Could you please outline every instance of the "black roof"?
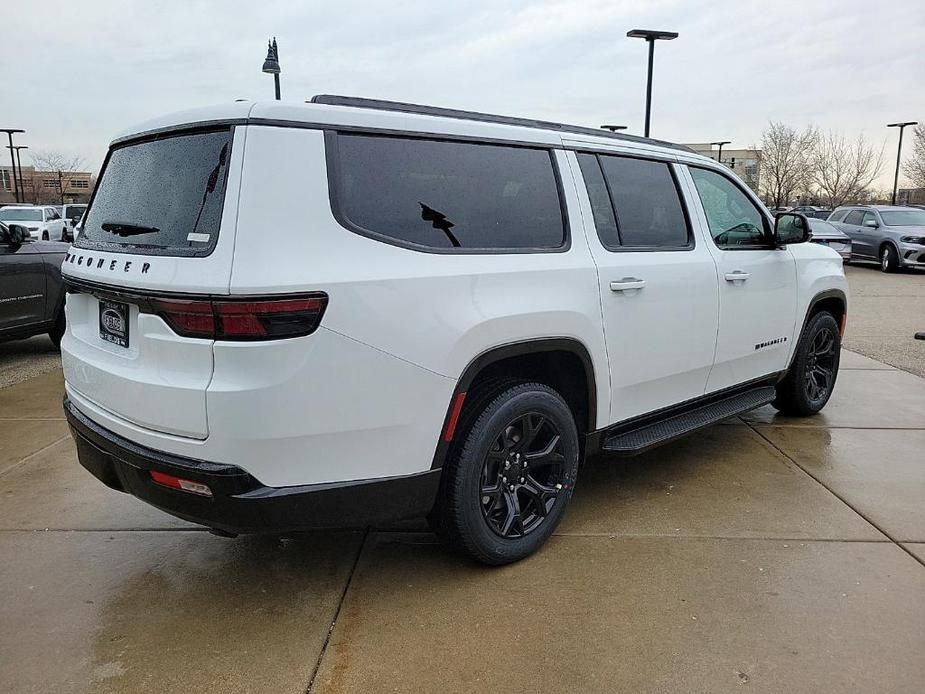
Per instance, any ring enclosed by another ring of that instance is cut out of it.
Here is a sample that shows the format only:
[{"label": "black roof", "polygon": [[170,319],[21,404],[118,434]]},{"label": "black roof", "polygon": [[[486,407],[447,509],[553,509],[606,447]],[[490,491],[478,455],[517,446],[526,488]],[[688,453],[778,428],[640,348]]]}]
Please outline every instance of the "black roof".
[{"label": "black roof", "polygon": [[693,151],[683,145],[627,134],[607,131],[600,129],[525,118],[513,117],[409,103],[347,96],[323,94],[313,96],[310,103],[353,107],[443,117],[540,129],[557,130],[565,133],[587,135],[609,139],[655,145],[688,152]]}]

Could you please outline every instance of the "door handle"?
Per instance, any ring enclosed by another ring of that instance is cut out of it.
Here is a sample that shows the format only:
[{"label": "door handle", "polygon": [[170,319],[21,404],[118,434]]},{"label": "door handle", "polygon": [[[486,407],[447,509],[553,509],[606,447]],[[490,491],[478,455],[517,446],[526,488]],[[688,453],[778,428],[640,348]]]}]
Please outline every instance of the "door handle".
[{"label": "door handle", "polygon": [[744,281],[750,278],[750,273],[745,272],[741,270],[737,270],[725,274],[726,281],[733,282],[740,281]]},{"label": "door handle", "polygon": [[645,284],[645,280],[632,277],[627,277],[617,281],[610,281],[610,288],[612,292],[621,292],[631,290],[638,290],[644,288]]}]

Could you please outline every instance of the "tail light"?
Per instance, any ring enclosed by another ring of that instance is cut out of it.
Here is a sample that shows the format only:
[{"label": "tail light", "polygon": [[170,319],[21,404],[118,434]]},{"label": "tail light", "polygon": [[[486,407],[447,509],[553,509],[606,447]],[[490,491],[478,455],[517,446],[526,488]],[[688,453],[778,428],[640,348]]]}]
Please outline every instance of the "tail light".
[{"label": "tail light", "polygon": [[328,301],[327,295],[322,291],[298,297],[272,298],[251,298],[235,300],[150,299],[141,310],[161,317],[175,333],[182,336],[208,339],[245,341],[290,338],[308,335],[315,331],[319,325]]}]

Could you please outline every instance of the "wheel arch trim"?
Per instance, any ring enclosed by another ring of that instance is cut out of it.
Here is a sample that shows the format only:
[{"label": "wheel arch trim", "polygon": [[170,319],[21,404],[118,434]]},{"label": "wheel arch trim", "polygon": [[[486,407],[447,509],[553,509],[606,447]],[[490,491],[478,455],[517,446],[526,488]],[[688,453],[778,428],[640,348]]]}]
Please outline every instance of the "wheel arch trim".
[{"label": "wheel arch trim", "polygon": [[444,421],[438,436],[438,442],[432,463],[431,469],[438,469],[442,467],[452,441],[446,441],[443,435],[453,416],[454,405],[460,393],[466,393],[480,372],[490,365],[509,358],[534,354],[553,352],[568,352],[578,357],[584,367],[588,397],[588,419],[592,429],[597,418],[597,381],[592,358],[587,348],[580,340],[570,337],[550,337],[517,341],[492,347],[475,356],[464,369],[446,406]]}]

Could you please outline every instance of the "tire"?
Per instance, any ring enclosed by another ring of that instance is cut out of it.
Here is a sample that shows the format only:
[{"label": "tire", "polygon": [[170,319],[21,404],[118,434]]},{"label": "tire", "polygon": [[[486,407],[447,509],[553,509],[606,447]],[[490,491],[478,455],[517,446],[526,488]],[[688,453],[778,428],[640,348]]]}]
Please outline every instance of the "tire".
[{"label": "tire", "polygon": [[770,404],[783,414],[801,417],[811,416],[819,412],[829,400],[837,378],[841,345],[838,323],[830,313],[823,311],[812,316],[803,332],[787,376],[776,387],[776,399]]},{"label": "tire", "polygon": [[445,463],[440,495],[430,522],[446,542],[470,558],[489,565],[503,565],[523,559],[543,545],[556,528],[572,495],[579,462],[579,437],[573,414],[564,400],[556,391],[540,383],[508,382],[493,390],[493,398],[479,401],[469,413],[468,424],[457,433],[459,445],[452,448]]},{"label": "tire", "polygon": [[895,250],[892,245],[887,244],[881,249],[880,260],[881,271],[885,273],[892,273],[898,271],[899,267],[899,259]]},{"label": "tire", "polygon": [[54,325],[48,334],[50,338],[56,347],[60,348],[60,344],[66,328],[65,315],[64,307],[62,305],[58,311],[58,315]]}]

